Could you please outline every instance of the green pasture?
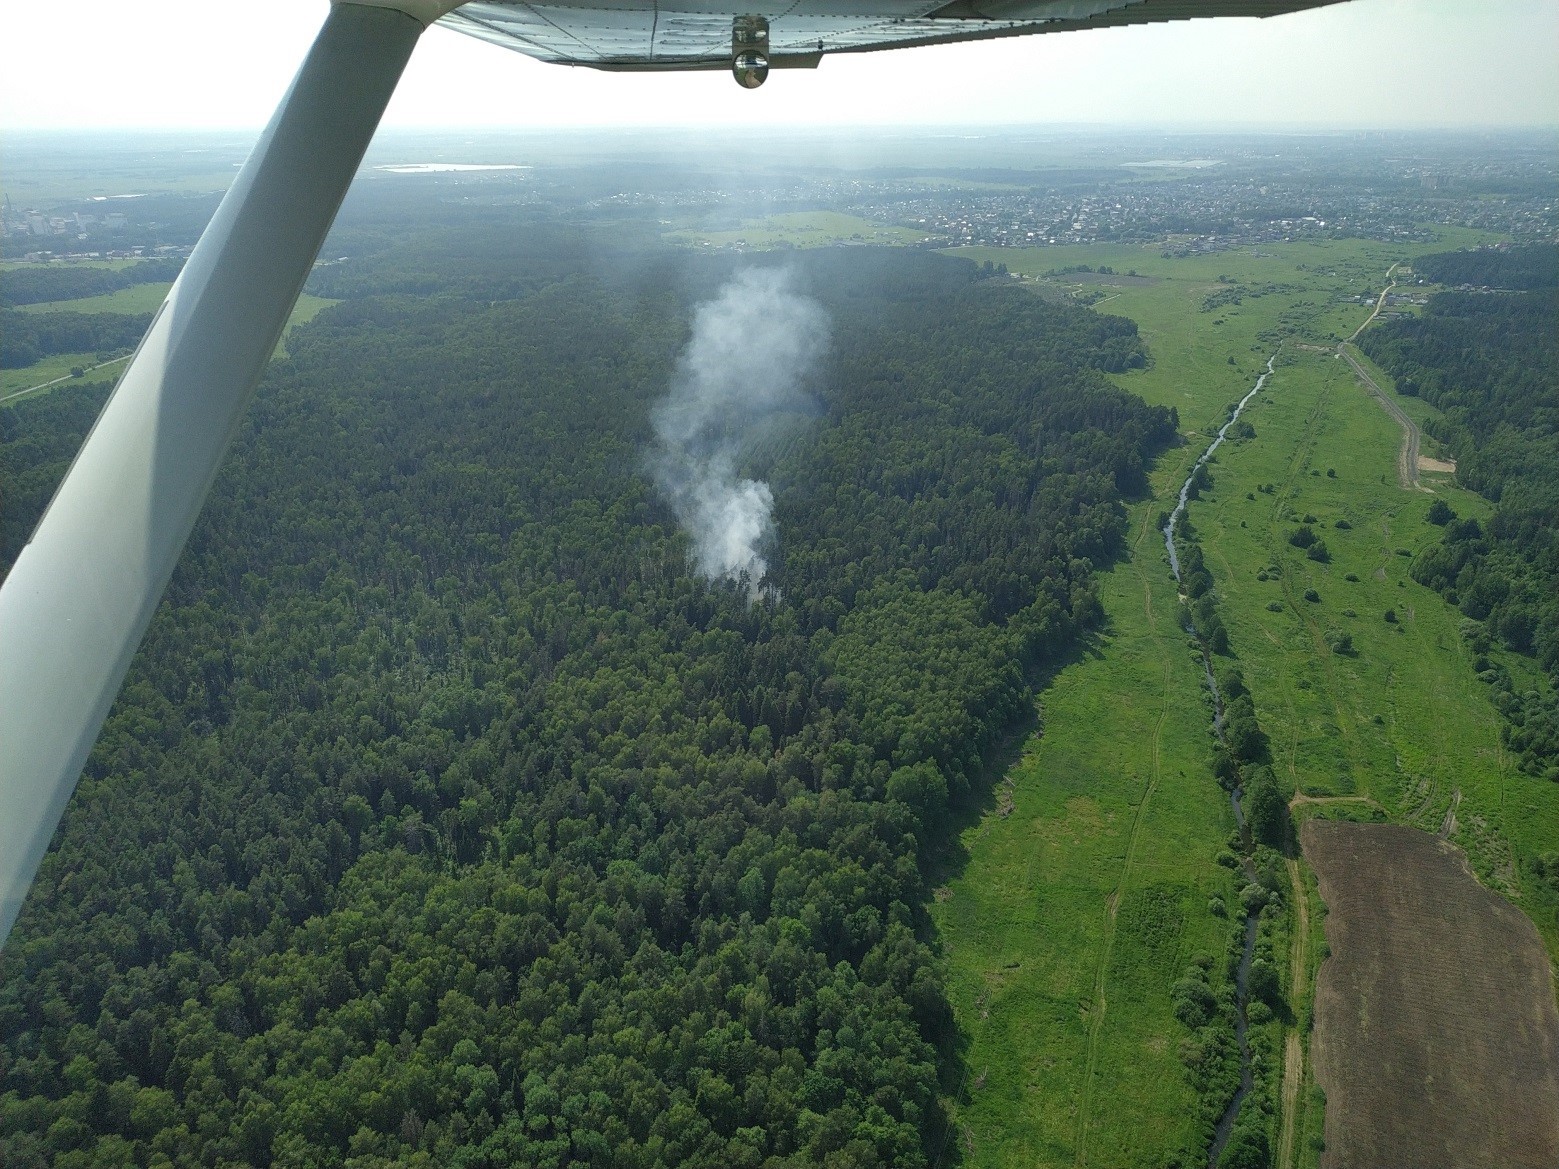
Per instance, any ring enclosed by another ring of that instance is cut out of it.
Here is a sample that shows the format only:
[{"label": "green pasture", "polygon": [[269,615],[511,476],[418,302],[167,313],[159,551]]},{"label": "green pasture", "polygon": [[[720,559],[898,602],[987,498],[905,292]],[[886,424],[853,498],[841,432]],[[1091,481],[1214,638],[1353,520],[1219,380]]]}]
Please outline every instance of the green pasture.
[{"label": "green pasture", "polygon": [[133,259],[102,259],[72,260],[67,263],[43,262],[11,260],[0,260],[0,275],[8,271],[60,267],[118,270],[126,268],[143,261],[138,258]]},{"label": "green pasture", "polygon": [[[80,368],[87,372],[99,364],[98,355],[87,353],[48,356],[25,368],[0,370],[0,400],[12,399],[12,395],[20,396],[27,390],[51,391],[71,385],[99,381],[106,377],[115,377],[122,368],[122,361],[117,361],[93,372],[88,372],[80,379],[71,378],[72,369]],[[48,384],[61,378],[71,379],[54,385]]]},{"label": "green pasture", "polygon": [[[224,192],[239,172],[233,161],[242,161],[244,153],[240,148],[229,151],[212,150],[209,162],[193,163],[186,149],[175,148],[148,158],[138,155],[115,159],[99,153],[90,165],[84,165],[81,154],[60,152],[58,157],[16,157],[0,184],[0,190],[20,207],[37,206],[48,208],[102,198],[106,201],[96,205],[100,210],[121,211],[134,203],[128,199],[107,202],[108,197],[141,194],[177,194],[198,195]],[[42,247],[55,246],[47,236],[39,240]]]},{"label": "green pasture", "polygon": [[[932,907],[950,967],[950,994],[967,1041],[964,1091],[953,1107],[968,1164],[986,1166],[1157,1164],[1190,1139],[1194,1099],[1177,1057],[1181,1026],[1172,1018],[1169,988],[1193,955],[1220,955],[1227,923],[1206,912],[1211,893],[1229,894],[1230,874],[1213,862],[1234,824],[1228,801],[1208,771],[1210,712],[1198,660],[1178,626],[1174,581],[1160,563],[1155,504],[1141,503],[1132,512],[1132,557],[1101,577],[1108,627],[1044,689],[1040,710],[1043,726],[1008,773],[1013,812],[991,811],[963,834],[964,861]],[[1144,899],[1172,904],[1180,917],[1166,942],[1143,914]]]},{"label": "green pasture", "polygon": [[[1459,632],[1461,614],[1410,576],[1411,557],[1443,535],[1424,518],[1431,500],[1439,494],[1462,516],[1486,517],[1488,502],[1441,476],[1427,475],[1420,490],[1399,487],[1394,463],[1402,432],[1360,385],[1346,365],[1324,353],[1296,353],[1246,413],[1257,435],[1222,448],[1212,469],[1214,487],[1190,511],[1220,595],[1220,611],[1254,696],[1280,780],[1308,797],[1352,796],[1375,802],[1395,820],[1438,831],[1457,800],[1453,840],[1467,850],[1482,881],[1520,901],[1519,858],[1553,849],[1559,817],[1559,787],[1520,772],[1501,748],[1499,719]],[[1326,564],[1311,559],[1288,538],[1306,519],[1331,556]],[[1551,951],[1559,953],[1555,922],[1536,917]],[[1352,651],[1335,653],[1327,635],[1347,634]]]},{"label": "green pasture", "polygon": [[[1213,864],[1233,825],[1227,802],[1208,771],[1210,713],[1197,660],[1178,624],[1176,593],[1156,525],[1199,453],[1275,352],[1276,373],[1246,412],[1256,437],[1220,448],[1211,491],[1189,509],[1219,593],[1219,608],[1272,746],[1274,770],[1303,799],[1295,814],[1375,814],[1437,830],[1459,791],[1455,836],[1485,881],[1522,901],[1518,858],[1554,847],[1559,787],[1518,773],[1499,747],[1499,720],[1459,633],[1460,614],[1409,576],[1410,557],[1442,534],[1423,518],[1437,492],[1463,516],[1486,516],[1490,506],[1443,475],[1424,473],[1420,490],[1399,487],[1395,467],[1402,432],[1332,352],[1367,318],[1392,263],[1489,238],[1449,228],[1430,246],[1338,241],[1270,245],[1200,256],[1164,257],[1162,245],[958,250],[1135,320],[1150,352],[1150,367],[1113,377],[1123,388],[1178,410],[1184,444],[1164,453],[1151,477],[1153,498],[1133,505],[1130,557],[1100,577],[1109,628],[1078,659],[1063,666],[1040,696],[1043,726],[1007,773],[1012,811],[997,803],[962,834],[963,857],[932,908],[948,958],[953,1006],[966,1039],[963,1088],[951,1105],[968,1164],[979,1166],[1158,1164],[1189,1137],[1194,1100],[1177,1052],[1186,1030],[1172,1015],[1169,987],[1195,954],[1220,954],[1229,923],[1208,911],[1208,896],[1233,890],[1232,875]],[[1133,897],[1165,898],[1180,906],[1173,940],[1145,948],[1126,928]],[[1323,1114],[1307,1058],[1295,1123],[1295,1164],[1314,1165]],[[1306,865],[1299,866],[1311,919],[1304,964],[1312,987],[1325,917]],[[1333,557],[1321,565],[1287,542],[1307,514]],[[1044,273],[1075,264],[1112,267],[1116,275]],[[1283,1024],[1271,1022],[1267,1047],[1282,1061]],[[1421,423],[1433,409],[1420,400],[1403,399],[1404,410]],[[1334,653],[1327,634],[1348,633],[1354,652]],[[1552,917],[1538,923],[1552,954],[1559,951]],[[1230,286],[1241,289],[1240,303],[1206,304]],[[1280,955],[1292,922],[1277,925]],[[1290,1004],[1301,1021],[1309,998]],[[1422,454],[1442,453],[1425,435]]]},{"label": "green pasture", "polygon": [[[60,354],[47,357],[25,368],[0,370],[0,400],[29,396],[26,391],[49,392],[108,377],[117,377],[123,368],[123,359],[116,359],[103,368],[90,372],[100,362],[97,354]],[[136,286],[108,295],[30,307],[70,311],[108,311],[137,312],[146,310],[134,308],[83,307],[96,303],[104,302],[148,288],[160,290],[152,306],[159,305],[169,285]],[[274,356],[286,357],[286,338],[291,329],[309,320],[323,309],[337,302],[305,293],[301,295],[290,316]],[[69,378],[74,367],[88,371],[83,379]],[[61,377],[69,380],[56,382]]]},{"label": "green pasture", "polygon": [[20,311],[40,313],[64,311],[86,313],[113,313],[134,314],[154,312],[161,304],[171,287],[171,283],[149,283],[135,285],[104,294],[70,300],[45,302],[19,306]]}]

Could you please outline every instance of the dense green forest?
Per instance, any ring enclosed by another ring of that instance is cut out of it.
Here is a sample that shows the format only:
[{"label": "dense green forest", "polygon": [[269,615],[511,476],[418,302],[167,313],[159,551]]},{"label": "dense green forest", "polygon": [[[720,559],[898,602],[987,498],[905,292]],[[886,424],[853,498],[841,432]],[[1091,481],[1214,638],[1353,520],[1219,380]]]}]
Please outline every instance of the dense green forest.
[{"label": "dense green forest", "polygon": [[183,259],[162,259],[142,261],[115,268],[78,265],[23,266],[7,269],[0,281],[0,307],[10,308],[18,305],[37,304],[76,299],[106,294],[141,284],[173,281],[182,269]]},{"label": "dense green forest", "polygon": [[1559,278],[1559,244],[1530,244],[1524,246],[1439,253],[1423,256],[1414,261],[1414,272],[1442,285],[1514,290],[1551,289]]},{"label": "dense green forest", "polygon": [[43,357],[58,354],[121,350],[131,348],[138,343],[150,323],[150,314],[55,312],[27,313],[0,307],[0,368],[26,368]]},{"label": "dense green forest", "polygon": [[0,565],[8,566],[14,561],[107,398],[112,383],[98,380],[73,384],[71,392],[42,395],[19,407],[0,410]]},{"label": "dense green forest", "polygon": [[[1174,435],[1175,418],[1112,387],[1099,371],[1141,361],[1135,325],[981,280],[973,265],[930,254],[857,248],[798,257],[796,280],[829,310],[833,343],[809,426],[751,457],[773,487],[778,535],[764,597],[692,573],[688,541],[646,472],[651,406],[665,394],[694,306],[730,276],[731,263],[634,252],[585,256],[563,232],[492,235],[471,267],[412,242],[404,268],[383,257],[320,271],[347,300],[293,333],[240,434],[0,961],[0,1159],[7,1165],[900,1166],[955,1161],[937,1106],[939,1083],[957,1084],[957,1043],[927,916],[924,862],[947,839],[949,803],[979,796],[990,751],[1026,703],[1029,672],[1099,616],[1092,570],[1120,549],[1124,494],[1143,489],[1145,462]],[[13,555],[102,396],[71,389],[17,405],[0,432],[5,554]]]},{"label": "dense green forest", "polygon": [[[1477,624],[1468,633],[1483,651],[1490,636],[1536,659],[1559,689],[1559,444],[1559,247],[1535,247],[1432,255],[1416,261],[1416,269],[1448,283],[1485,285],[1507,291],[1441,292],[1431,298],[1422,317],[1394,320],[1361,336],[1360,346],[1395,377],[1400,391],[1421,396],[1442,412],[1427,428],[1454,452],[1459,480],[1498,504],[1487,524],[1460,518],[1441,500],[1431,506],[1430,519],[1446,527],[1445,540],[1422,555],[1413,567],[1415,578],[1439,590]],[[1510,743],[1528,769],[1559,781],[1559,719],[1551,693],[1516,689],[1504,669],[1483,657],[1478,666],[1497,688],[1496,703],[1511,720]]]}]

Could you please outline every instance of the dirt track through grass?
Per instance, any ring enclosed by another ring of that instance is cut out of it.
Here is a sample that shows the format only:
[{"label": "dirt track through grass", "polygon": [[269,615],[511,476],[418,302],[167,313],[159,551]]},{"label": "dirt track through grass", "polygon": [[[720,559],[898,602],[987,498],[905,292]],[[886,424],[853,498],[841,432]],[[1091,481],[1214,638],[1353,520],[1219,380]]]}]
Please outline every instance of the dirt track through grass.
[{"label": "dirt track through grass", "polygon": [[[1276,1163],[1278,1169],[1291,1169],[1294,1163],[1295,1141],[1299,1118],[1300,1095],[1304,1076],[1304,1046],[1300,1031],[1290,1028],[1284,1034],[1284,1064],[1281,1091],[1279,1136]],[[1286,864],[1295,916],[1291,942],[1288,996],[1291,1002],[1303,1002],[1308,993],[1309,901],[1297,860],[1288,858]]]},{"label": "dirt track through grass", "polygon": [[[1133,817],[1118,884],[1107,900],[1105,931],[1094,981],[1094,1004],[1091,1013],[1085,1069],[1076,1128],[1074,1165],[1087,1165],[1087,1142],[1094,1083],[1098,1075],[1099,1039],[1107,1005],[1105,990],[1114,943],[1117,916],[1121,898],[1131,878],[1133,863],[1138,848],[1144,816],[1159,782],[1162,765],[1161,741],[1173,691],[1173,674],[1166,662],[1164,673],[1164,704],[1158,714],[1153,733],[1150,779]],[[1150,599],[1146,607],[1151,614]]]},{"label": "dirt track through grass", "polygon": [[1328,912],[1326,931],[1332,954],[1318,976],[1313,1054],[1318,1081],[1327,1094],[1323,1169],[1390,1165],[1479,1169],[1550,1169],[1559,1163],[1559,1019],[1548,958],[1533,923],[1512,905],[1476,882],[1461,851],[1430,834],[1400,825],[1311,822],[1302,828],[1303,851],[1317,875]]},{"label": "dirt track through grass", "polygon": [[1397,460],[1398,483],[1404,488],[1419,488],[1419,479],[1421,436],[1418,426],[1380,387],[1346,345],[1339,345],[1338,351],[1370,394],[1402,429],[1403,437]]}]

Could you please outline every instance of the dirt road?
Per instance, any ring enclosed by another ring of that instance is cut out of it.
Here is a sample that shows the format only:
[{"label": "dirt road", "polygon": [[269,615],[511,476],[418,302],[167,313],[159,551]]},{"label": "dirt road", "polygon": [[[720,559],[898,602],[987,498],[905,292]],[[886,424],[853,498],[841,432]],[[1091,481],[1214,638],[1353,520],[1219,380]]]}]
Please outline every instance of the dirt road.
[{"label": "dirt road", "polygon": [[1375,321],[1383,309],[1390,293],[1396,286],[1392,276],[1399,265],[1395,264],[1387,272],[1388,283],[1378,298],[1370,315],[1348,339],[1338,344],[1336,354],[1348,362],[1353,371],[1379,403],[1403,430],[1403,441],[1398,457],[1398,483],[1405,488],[1419,488],[1419,455],[1421,443],[1421,433],[1418,427],[1401,409],[1392,397],[1380,387],[1354,356],[1349,348],[1369,325]]},{"label": "dirt road", "polygon": [[1395,287],[1395,283],[1392,277],[1396,269],[1401,264],[1393,264],[1388,270],[1386,276],[1388,283],[1378,298],[1371,314],[1355,331],[1347,340],[1352,343],[1379,315],[1383,309],[1389,294]]},{"label": "dirt road", "polygon": [[[68,374],[37,385],[14,391],[0,398],[0,405],[58,384],[73,380],[78,375]],[[83,375],[114,365],[122,363],[128,360],[129,354],[121,357],[84,368]]]},{"label": "dirt road", "polygon": [[1338,354],[1350,365],[1354,372],[1387,413],[1396,421],[1403,431],[1403,442],[1398,454],[1397,465],[1399,484],[1406,489],[1419,487],[1419,455],[1421,440],[1421,432],[1417,426],[1376,382],[1350,352],[1346,341],[1338,347]]}]

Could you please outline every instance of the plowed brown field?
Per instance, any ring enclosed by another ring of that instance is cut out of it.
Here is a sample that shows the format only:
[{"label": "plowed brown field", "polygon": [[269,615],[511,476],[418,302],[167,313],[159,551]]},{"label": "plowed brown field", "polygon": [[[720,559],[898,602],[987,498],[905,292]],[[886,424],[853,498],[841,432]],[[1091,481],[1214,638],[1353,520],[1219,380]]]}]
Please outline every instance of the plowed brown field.
[{"label": "plowed brown field", "polygon": [[1317,1079],[1327,1096],[1323,1169],[1483,1169],[1552,1169],[1559,1164],[1559,1017],[1550,967],[1536,929],[1519,910],[1475,881],[1460,850],[1433,835],[1399,825],[1311,822],[1304,823],[1301,836],[1305,856],[1316,872],[1328,913],[1324,930],[1332,953],[1318,974],[1312,1047]]}]

